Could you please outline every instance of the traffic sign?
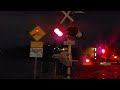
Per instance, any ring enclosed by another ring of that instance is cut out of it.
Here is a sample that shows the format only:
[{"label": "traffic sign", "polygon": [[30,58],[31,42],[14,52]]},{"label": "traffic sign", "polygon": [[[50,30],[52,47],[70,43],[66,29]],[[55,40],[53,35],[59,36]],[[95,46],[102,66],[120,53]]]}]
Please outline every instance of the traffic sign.
[{"label": "traffic sign", "polygon": [[43,48],[30,48],[30,57],[43,57]]},{"label": "traffic sign", "polygon": [[34,42],[36,41],[33,42],[32,40],[31,44],[31,48],[43,48],[43,42]]},{"label": "traffic sign", "polygon": [[69,11],[66,13],[65,11],[61,11],[65,16],[64,17],[61,21],[60,24],[62,24],[65,20],[67,18],[71,21],[73,22],[75,20],[69,16],[69,15],[71,11]]},{"label": "traffic sign", "polygon": [[46,33],[43,31],[41,27],[37,26],[37,27],[33,29],[30,33],[31,36],[37,41],[41,39]]}]

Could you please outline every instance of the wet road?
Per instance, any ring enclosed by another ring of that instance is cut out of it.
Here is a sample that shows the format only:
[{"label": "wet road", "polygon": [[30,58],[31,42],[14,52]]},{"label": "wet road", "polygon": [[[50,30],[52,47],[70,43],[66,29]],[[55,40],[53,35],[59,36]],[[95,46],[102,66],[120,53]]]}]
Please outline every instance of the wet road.
[{"label": "wet road", "polygon": [[[33,60],[29,58],[0,58],[0,79],[33,79],[34,73],[33,75],[34,69],[34,60]],[[120,79],[120,64],[116,65],[103,66],[96,64],[94,65],[87,66],[75,65],[73,66],[71,72],[71,79]],[[47,68],[42,67],[43,69],[42,71],[41,68],[40,60],[38,60],[37,73],[38,80],[39,79],[65,79],[65,75],[59,73],[57,72],[61,70],[56,70],[57,73],[55,77],[55,67],[54,63],[50,63],[50,65],[48,62],[48,66],[43,64],[41,64]]]},{"label": "wet road", "polygon": [[92,65],[90,66],[79,66],[75,69],[77,70],[72,70],[72,76],[71,74],[72,79],[120,79],[120,65],[112,65],[106,66],[96,65]]}]

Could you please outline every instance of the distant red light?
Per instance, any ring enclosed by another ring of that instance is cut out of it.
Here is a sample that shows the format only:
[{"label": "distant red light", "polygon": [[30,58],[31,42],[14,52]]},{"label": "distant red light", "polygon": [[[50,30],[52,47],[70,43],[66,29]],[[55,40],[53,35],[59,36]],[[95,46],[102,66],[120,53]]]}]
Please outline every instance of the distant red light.
[{"label": "distant red light", "polygon": [[105,53],[105,49],[102,49],[102,53],[104,54]]},{"label": "distant red light", "polygon": [[114,56],[114,58],[117,58],[117,56]]},{"label": "distant red light", "polygon": [[86,59],[86,62],[90,62],[90,60],[88,59]]}]

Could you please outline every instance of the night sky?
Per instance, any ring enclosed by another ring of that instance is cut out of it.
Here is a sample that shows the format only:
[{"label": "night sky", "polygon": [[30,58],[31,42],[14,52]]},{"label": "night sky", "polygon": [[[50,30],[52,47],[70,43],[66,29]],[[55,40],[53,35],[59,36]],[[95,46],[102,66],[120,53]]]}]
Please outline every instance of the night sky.
[{"label": "night sky", "polygon": [[[38,25],[46,32],[46,35],[40,40],[50,44],[51,44],[55,42],[56,38],[54,37],[52,28],[56,25],[60,23],[61,19],[65,16],[59,11],[0,11],[0,48],[13,48],[13,47],[29,45],[30,43],[30,41],[34,41],[34,39],[28,33]],[[115,43],[119,44],[120,40],[120,36],[119,31],[120,33],[120,11],[83,11],[86,13],[82,14],[71,14],[72,18],[74,18],[75,22],[76,23],[77,23],[79,29],[83,34],[83,38],[82,36],[78,42],[78,45],[82,45],[96,43],[102,40],[102,41],[106,41],[110,43]],[[69,22],[70,21],[66,19],[65,22]],[[60,42],[62,42],[61,40]]]}]

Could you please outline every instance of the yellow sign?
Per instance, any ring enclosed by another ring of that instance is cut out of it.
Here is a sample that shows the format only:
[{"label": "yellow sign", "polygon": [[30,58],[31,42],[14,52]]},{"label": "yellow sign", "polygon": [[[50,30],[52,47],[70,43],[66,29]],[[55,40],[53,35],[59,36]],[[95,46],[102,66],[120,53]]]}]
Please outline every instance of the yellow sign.
[{"label": "yellow sign", "polygon": [[33,29],[30,33],[31,36],[37,41],[41,39],[46,33],[38,26],[37,27]]},{"label": "yellow sign", "polygon": [[43,48],[43,42],[31,42],[31,48]]}]

